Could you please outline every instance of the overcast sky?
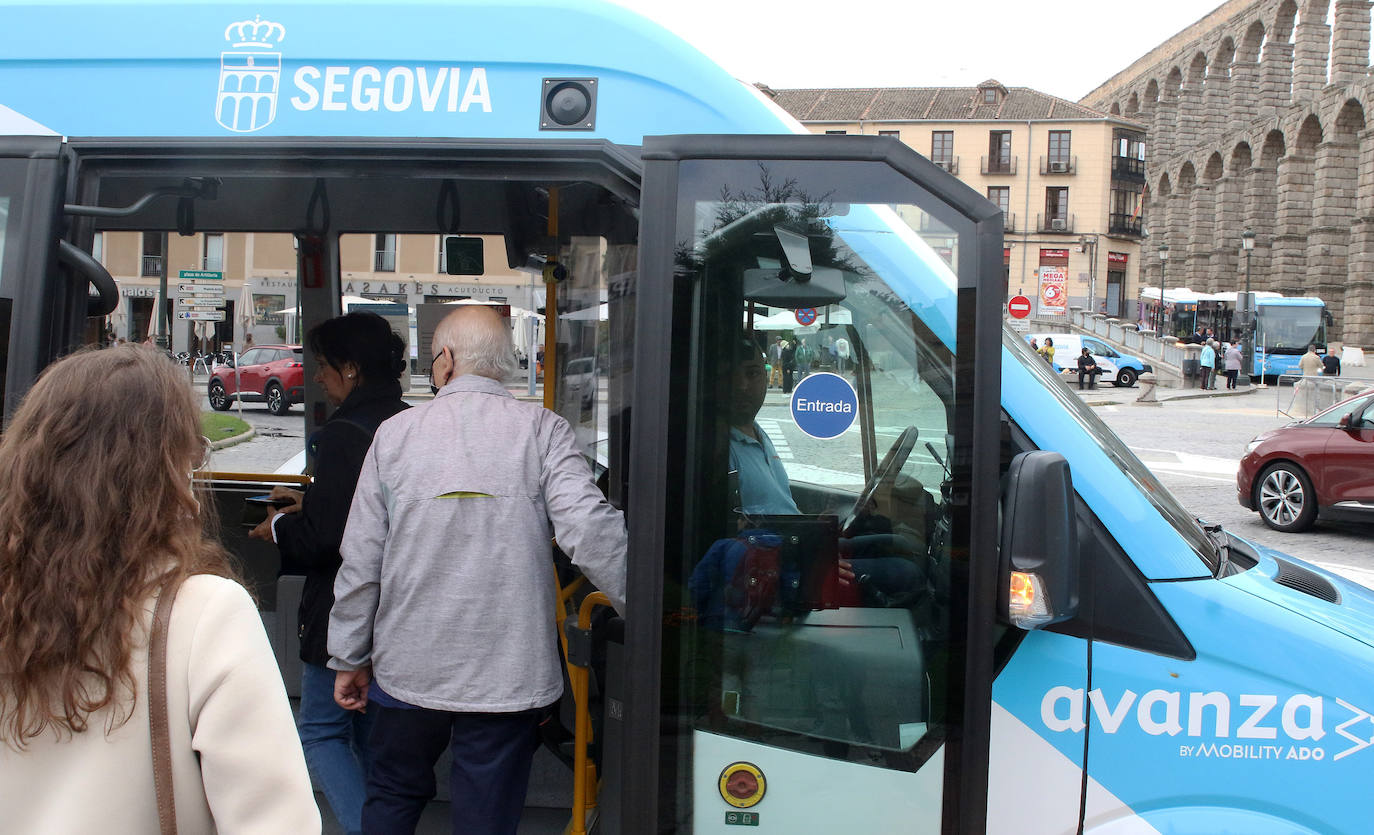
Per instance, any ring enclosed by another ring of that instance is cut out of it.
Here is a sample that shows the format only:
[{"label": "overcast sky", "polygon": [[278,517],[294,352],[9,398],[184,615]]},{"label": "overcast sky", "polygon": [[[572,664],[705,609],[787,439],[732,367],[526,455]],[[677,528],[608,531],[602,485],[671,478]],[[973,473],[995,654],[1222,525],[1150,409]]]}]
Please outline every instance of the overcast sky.
[{"label": "overcast sky", "polygon": [[971,86],[992,77],[1006,85],[1029,87],[1070,100],[1077,100],[1159,44],[1212,11],[1222,0],[1157,0],[1130,4],[1088,0],[1060,0],[1051,4],[1010,0],[825,0],[611,0],[637,10],[685,38],[740,79],[776,87]]}]

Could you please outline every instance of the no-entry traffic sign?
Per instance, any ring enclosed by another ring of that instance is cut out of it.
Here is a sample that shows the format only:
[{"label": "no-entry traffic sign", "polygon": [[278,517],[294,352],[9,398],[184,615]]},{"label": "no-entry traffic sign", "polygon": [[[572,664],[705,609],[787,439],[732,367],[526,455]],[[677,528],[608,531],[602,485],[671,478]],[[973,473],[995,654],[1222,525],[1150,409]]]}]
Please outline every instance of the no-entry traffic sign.
[{"label": "no-entry traffic sign", "polygon": [[1031,311],[1031,304],[1029,298],[1023,295],[1018,295],[1011,298],[1008,303],[1008,311],[1011,316],[1016,319],[1022,319],[1028,317]]}]

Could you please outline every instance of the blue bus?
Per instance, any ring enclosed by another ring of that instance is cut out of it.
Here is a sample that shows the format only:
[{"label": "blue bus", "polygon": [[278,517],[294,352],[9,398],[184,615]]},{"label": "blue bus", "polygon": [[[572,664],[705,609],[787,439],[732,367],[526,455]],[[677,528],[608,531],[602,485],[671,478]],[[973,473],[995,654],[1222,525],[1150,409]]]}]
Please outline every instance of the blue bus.
[{"label": "blue bus", "polygon": [[1298,362],[1309,346],[1315,344],[1319,352],[1324,353],[1327,347],[1326,330],[1330,315],[1321,299],[1313,297],[1280,297],[1261,297],[1256,300],[1256,314],[1254,362],[1249,372],[1252,376],[1270,378],[1285,374],[1299,374]]},{"label": "blue bus", "polygon": [[[350,260],[350,234],[444,241],[446,274],[470,287],[532,275],[543,287],[545,403],[568,419],[629,528],[628,611],[606,625],[592,713],[599,790],[596,832],[934,832],[1362,832],[1374,706],[1374,593],[1196,519],[1016,335],[1002,331],[1002,214],[994,204],[892,137],[808,135],[760,90],[739,82],[677,37],[617,6],[584,1],[148,3],[108,2],[0,3],[0,328],[7,413],[51,359],[99,336],[97,324],[119,304],[120,284],[92,253],[98,235],[278,235],[295,242],[294,291],[303,328],[338,314],[349,285],[376,270]],[[829,358],[789,394],[768,392],[750,420],[775,442],[790,499],[746,507],[747,475],[729,469],[737,347],[769,341],[754,323],[790,311],[808,347]],[[280,576],[277,551],[228,524],[222,536],[255,587],[289,687],[296,676],[291,578]],[[575,760],[551,742],[537,767],[529,807],[566,804]],[[216,471],[208,481],[227,520],[284,475]],[[301,437],[329,414],[308,354]],[[388,272],[388,302],[423,307],[422,275]],[[594,397],[565,379],[593,368]],[[855,585],[836,582],[841,558],[857,568]]]}]

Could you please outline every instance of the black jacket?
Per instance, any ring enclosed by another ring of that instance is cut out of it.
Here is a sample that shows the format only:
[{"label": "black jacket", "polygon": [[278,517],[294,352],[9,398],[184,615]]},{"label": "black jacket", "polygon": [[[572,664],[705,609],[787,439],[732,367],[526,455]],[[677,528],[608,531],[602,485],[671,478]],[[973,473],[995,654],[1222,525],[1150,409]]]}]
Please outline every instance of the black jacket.
[{"label": "black jacket", "polygon": [[333,600],[333,582],[342,560],[339,551],[353,496],[362,465],[377,427],[386,419],[409,407],[401,399],[400,383],[390,382],[356,388],[309,440],[314,479],[299,513],[285,514],[275,525],[284,574],[305,574],[305,581],[299,612],[300,657],[305,662],[323,666],[328,662],[327,627]]}]

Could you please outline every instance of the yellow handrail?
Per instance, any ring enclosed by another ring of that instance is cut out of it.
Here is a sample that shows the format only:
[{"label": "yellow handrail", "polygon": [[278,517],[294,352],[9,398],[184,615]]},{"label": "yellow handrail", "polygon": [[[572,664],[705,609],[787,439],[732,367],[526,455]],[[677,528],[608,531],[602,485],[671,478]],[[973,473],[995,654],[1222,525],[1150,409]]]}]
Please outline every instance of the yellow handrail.
[{"label": "yellow handrail", "polygon": [[[586,835],[586,815],[588,808],[595,807],[598,788],[595,764],[587,761],[587,748],[591,741],[590,713],[588,708],[589,668],[569,663],[569,672],[574,694],[576,713],[574,746],[574,790],[572,815],[566,835]],[[591,611],[598,606],[611,606],[609,598],[602,592],[593,592],[584,598],[579,608],[577,626],[584,631],[590,629]]]},{"label": "yellow handrail", "polygon": [[195,480],[220,481],[231,481],[255,483],[287,483],[301,485],[308,485],[312,483],[312,478],[307,475],[268,473],[246,473],[232,472],[203,471],[194,473]]}]

